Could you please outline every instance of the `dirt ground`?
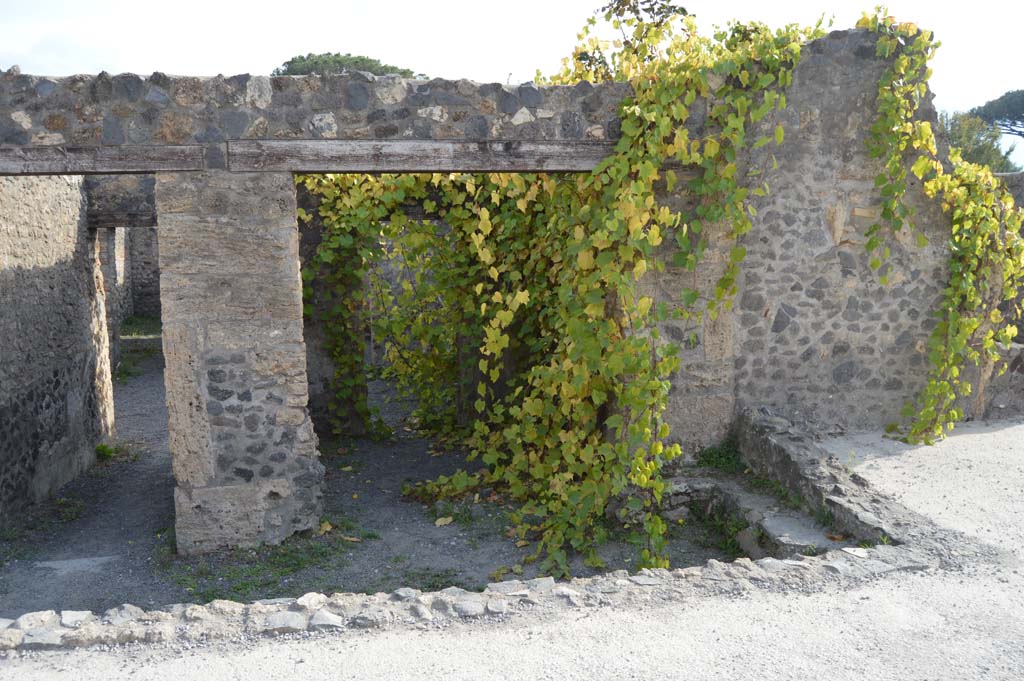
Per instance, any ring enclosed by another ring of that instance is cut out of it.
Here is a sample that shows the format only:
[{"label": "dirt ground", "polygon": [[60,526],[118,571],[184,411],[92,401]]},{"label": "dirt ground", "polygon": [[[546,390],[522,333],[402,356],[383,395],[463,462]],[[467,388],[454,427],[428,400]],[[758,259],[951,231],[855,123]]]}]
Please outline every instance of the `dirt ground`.
[{"label": "dirt ground", "polygon": [[[30,510],[21,526],[0,536],[0,617],[15,617],[24,612],[54,608],[102,611],[125,602],[151,608],[177,602],[203,602],[217,598],[248,600],[299,595],[311,591],[378,592],[408,586],[430,591],[454,585],[476,590],[511,570],[531,550],[504,537],[507,507],[486,501],[428,507],[402,498],[402,485],[450,473],[465,463],[462,452],[435,450],[434,443],[404,426],[410,405],[391,399],[391,390],[380,381],[372,385],[372,397],[397,435],[389,441],[321,442],[323,462],[326,467],[324,533],[293,537],[282,545],[254,550],[227,550],[199,557],[181,558],[173,552],[173,491],[161,356],[143,353],[130,358],[131,370],[121,372],[114,394],[119,447],[117,453],[62,489],[53,500]],[[673,566],[701,565],[710,558],[728,559],[699,526],[685,526],[674,529],[669,551]],[[637,550],[623,541],[611,541],[600,550],[608,569],[629,568]],[[595,572],[576,560],[573,573],[583,575]],[[527,565],[523,574],[536,577],[536,568]],[[438,527],[437,518],[453,519]]]}]

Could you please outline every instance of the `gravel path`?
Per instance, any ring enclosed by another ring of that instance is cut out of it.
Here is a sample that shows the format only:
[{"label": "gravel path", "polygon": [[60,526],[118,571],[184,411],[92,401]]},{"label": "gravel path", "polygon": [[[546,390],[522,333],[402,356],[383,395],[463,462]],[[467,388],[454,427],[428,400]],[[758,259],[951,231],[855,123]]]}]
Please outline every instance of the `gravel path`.
[{"label": "gravel path", "polygon": [[9,549],[19,558],[0,568],[0,617],[14,617],[23,612],[57,607],[102,610],[127,601],[149,607],[180,600],[188,594],[165,579],[155,568],[156,559],[166,542],[162,536],[173,524],[173,480],[167,441],[167,417],[162,376],[162,358],[158,355],[143,358],[138,366],[141,373],[115,386],[115,409],[118,440],[128,452],[96,467],[61,489],[56,498],[29,511],[24,535]]}]

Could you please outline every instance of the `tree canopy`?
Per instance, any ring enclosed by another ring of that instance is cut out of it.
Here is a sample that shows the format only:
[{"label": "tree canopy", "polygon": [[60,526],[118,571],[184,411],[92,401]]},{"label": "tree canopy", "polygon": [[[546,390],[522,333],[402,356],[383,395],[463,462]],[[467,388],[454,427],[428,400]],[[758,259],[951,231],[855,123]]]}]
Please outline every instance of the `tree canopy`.
[{"label": "tree canopy", "polygon": [[940,123],[951,146],[959,148],[964,160],[988,166],[994,172],[1015,172],[1021,169],[1010,160],[1014,145],[1004,152],[1000,146],[1000,128],[971,113],[956,112],[940,114]]},{"label": "tree canopy", "polygon": [[1024,90],[1008,91],[1002,96],[974,109],[970,113],[996,126],[1005,134],[1024,137]]},{"label": "tree canopy", "polygon": [[350,71],[360,71],[378,75],[396,74],[406,78],[426,77],[409,69],[383,63],[377,59],[359,55],[332,53],[310,54],[304,56],[300,55],[290,59],[273,71],[271,75],[306,75],[315,74],[322,75],[335,74]]}]

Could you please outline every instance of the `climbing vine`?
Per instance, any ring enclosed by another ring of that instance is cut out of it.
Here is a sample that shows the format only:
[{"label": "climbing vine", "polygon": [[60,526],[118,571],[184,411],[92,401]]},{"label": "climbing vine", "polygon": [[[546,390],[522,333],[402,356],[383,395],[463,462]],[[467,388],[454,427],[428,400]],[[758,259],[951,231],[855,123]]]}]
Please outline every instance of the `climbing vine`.
[{"label": "climbing vine", "polygon": [[[336,358],[349,354],[338,377],[360,375],[363,323],[388,340],[389,371],[404,390],[418,399],[421,425],[464,442],[485,468],[422,484],[410,492],[424,498],[460,496],[482,485],[503,489],[518,505],[512,516],[516,538],[537,544],[529,560],[541,559],[546,570],[567,573],[570,548],[598,565],[595,549],[607,536],[605,516],[613,506],[640,548],[640,565],[663,566],[666,526],[657,511],[666,488],[661,473],[664,464],[681,454],[663,417],[672,374],[679,368],[679,347],[661,337],[658,325],[672,317],[690,320],[695,328],[730,305],[745,250],[735,241],[751,228],[749,196],[767,193],[759,165],[740,171],[737,160],[745,150],[783,143],[784,129],[772,122],[774,111],[785,107],[785,93],[804,43],[819,30],[735,24],[709,38],[699,36],[691,18],[648,24],[607,15],[605,19],[628,37],[629,50],[593,38],[594,20],[581,33],[581,44],[551,83],[628,79],[635,93],[620,106],[621,134],[614,153],[589,174],[435,174],[367,176],[307,176],[298,180],[319,197],[324,239],[304,275],[308,283],[324,271],[338,296],[328,310],[327,339]],[[670,259],[674,266],[694,270],[705,253],[711,227],[731,243],[713,288],[684,290],[679,300],[654,300],[649,285]],[[695,202],[691,210],[675,211],[658,198],[685,182]],[[339,401],[364,399],[359,377],[336,384]],[[389,280],[372,272],[370,265],[384,256],[401,274]],[[368,295],[376,309],[371,320],[353,313]],[[702,124],[687,127],[695,110],[701,112]]]},{"label": "climbing vine", "polygon": [[[1020,318],[1018,295],[1024,275],[1024,241],[1020,238],[1024,212],[1015,206],[1011,194],[987,167],[963,161],[956,149],[950,151],[948,166],[939,157],[931,125],[915,116],[927,90],[928,62],[938,45],[929,33],[910,23],[898,23],[880,7],[873,16],[865,14],[857,26],[877,33],[877,53],[890,63],[879,82],[877,119],[871,129],[868,142],[870,153],[883,161],[884,169],[875,180],[882,196],[881,221],[869,227],[867,249],[874,254],[871,265],[880,271],[883,284],[888,278],[889,238],[906,231],[923,247],[928,239],[915,227],[913,210],[904,202],[909,169],[922,182],[926,196],[938,199],[951,218],[949,277],[937,315],[938,321],[928,341],[929,360],[932,366],[925,389],[902,413],[907,422],[904,435],[911,442],[931,442],[940,437],[964,416],[964,401],[975,391],[981,396],[993,370],[1005,371],[1002,352],[1017,335],[1017,328],[1010,320]],[[981,411],[984,403],[979,399],[973,411]]]}]

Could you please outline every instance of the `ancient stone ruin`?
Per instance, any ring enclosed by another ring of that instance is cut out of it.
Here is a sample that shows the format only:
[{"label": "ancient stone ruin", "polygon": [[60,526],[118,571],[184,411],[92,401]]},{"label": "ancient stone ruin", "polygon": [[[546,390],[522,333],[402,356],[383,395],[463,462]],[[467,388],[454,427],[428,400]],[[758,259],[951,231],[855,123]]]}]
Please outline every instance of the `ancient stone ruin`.
[{"label": "ancient stone ruin", "polygon": [[[27,502],[42,499],[92,463],[95,444],[114,435],[111,395],[112,329],[130,308],[161,314],[174,470],[177,548],[184,553],[278,541],[318,523],[322,470],[307,402],[322,381],[307,371],[308,333],[304,333],[294,172],[532,171],[579,172],[590,170],[609,152],[618,136],[617,106],[629,92],[628,85],[510,86],[444,80],[412,81],[354,73],[340,76],[199,78],[125,74],[52,78],[24,75],[13,69],[0,75],[0,176],[0,196],[0,524]],[[932,243],[924,249],[905,243],[892,256],[901,275],[885,287],[869,267],[862,234],[877,216],[876,161],[869,159],[864,143],[884,62],[875,57],[874,37],[863,30],[833,33],[808,45],[788,91],[789,107],[775,119],[787,129],[768,196],[758,201],[737,301],[730,313],[705,323],[695,343],[687,347],[670,399],[668,419],[690,449],[719,441],[744,407],[763,406],[824,428],[878,427],[891,419],[925,382],[926,342],[946,275],[948,218],[914,186],[907,195]],[[683,288],[714,281],[727,263],[729,243],[711,233],[708,254],[695,272],[671,269],[647,282],[658,298],[675,300]],[[980,410],[1019,407],[1024,368],[1018,360],[1015,369],[991,386]],[[689,199],[682,187],[666,200],[683,206]],[[697,130],[704,120],[699,101],[691,114]],[[745,163],[761,163],[768,151],[752,151]],[[669,323],[664,330],[671,338],[683,333]],[[153,254],[158,250],[159,292]]]}]

